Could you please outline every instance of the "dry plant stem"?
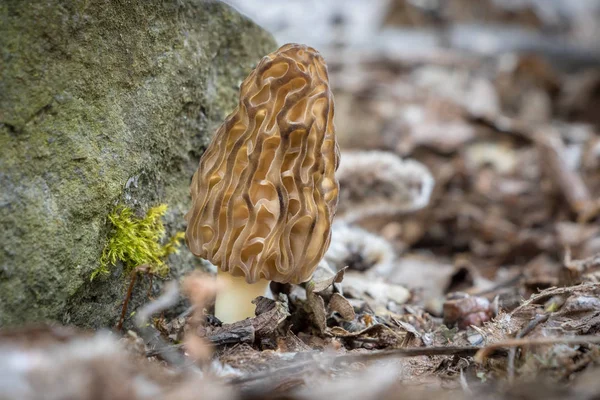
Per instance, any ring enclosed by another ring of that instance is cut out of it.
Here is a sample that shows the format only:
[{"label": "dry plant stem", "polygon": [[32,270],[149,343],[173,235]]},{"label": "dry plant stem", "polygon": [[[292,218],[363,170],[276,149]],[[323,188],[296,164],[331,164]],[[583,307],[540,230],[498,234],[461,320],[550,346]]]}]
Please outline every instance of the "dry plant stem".
[{"label": "dry plant stem", "polygon": [[354,362],[368,362],[378,360],[411,357],[441,355],[465,357],[473,357],[476,362],[481,363],[490,356],[507,356],[507,352],[502,350],[529,345],[549,345],[562,343],[567,344],[600,344],[600,337],[589,335],[587,336],[561,337],[550,337],[530,339],[513,339],[491,344],[485,347],[471,346],[459,347],[455,346],[422,348],[404,348],[389,350],[379,350],[357,354],[345,354],[330,358],[312,358],[283,367],[229,380],[229,384],[238,385],[265,379],[280,379],[303,373],[307,370],[313,368],[322,368],[328,364],[331,368]]},{"label": "dry plant stem", "polygon": [[591,351],[584,353],[581,357],[577,362],[570,366],[565,366],[563,374],[561,379],[564,380],[568,379],[571,375],[578,371],[580,371],[590,364],[595,362],[599,357],[600,351],[596,350],[597,351]]},{"label": "dry plant stem", "polygon": [[[266,379],[273,379],[278,380],[301,374],[308,370],[317,368],[322,370],[327,366],[330,368],[339,368],[349,363],[358,362],[366,362],[394,358],[441,355],[449,355],[463,357],[468,357],[473,356],[482,348],[473,346],[466,347],[446,346],[448,347],[412,348],[404,348],[389,350],[377,350],[366,353],[354,354],[347,354],[331,357],[324,356],[318,352],[305,354],[310,359],[293,363],[287,366],[281,367],[274,370],[269,370],[246,376],[233,378],[228,382],[234,385],[239,385]],[[312,358],[313,354],[316,358]]]},{"label": "dry plant stem", "polygon": [[488,356],[498,349],[524,346],[541,345],[568,344],[568,345],[581,344],[600,344],[600,336],[588,335],[581,335],[583,336],[563,337],[544,337],[532,339],[520,338],[522,339],[512,339],[499,342],[492,344],[480,349],[475,355],[474,360],[479,363],[483,363]]},{"label": "dry plant stem", "polygon": [[[538,315],[533,319],[516,335],[516,339],[520,339],[524,337],[532,331],[541,323],[546,322],[550,316],[548,312],[547,314]],[[517,353],[518,347],[514,347],[509,350],[508,361],[508,380],[510,384],[514,383],[515,373],[514,365]]]},{"label": "dry plant stem", "polygon": [[148,348],[153,349],[154,355],[167,362],[169,365],[184,369],[197,370],[192,361],[181,352],[179,345],[174,345],[163,340],[160,333],[150,321],[152,315],[163,311],[176,304],[179,299],[179,288],[176,281],[170,281],[165,284],[164,291],[157,299],[143,306],[138,312],[135,319],[138,334],[144,341]]},{"label": "dry plant stem", "polygon": [[123,304],[121,313],[119,321],[117,325],[117,329],[119,332],[122,328],[129,301],[132,295],[132,291],[135,283],[137,279],[137,272],[135,271],[131,274],[131,278],[126,297]]},{"label": "dry plant stem", "polygon": [[269,281],[262,279],[253,284],[247,283],[245,277],[235,277],[219,268],[217,276],[219,280],[223,283],[223,288],[217,295],[215,305],[215,316],[224,323],[231,323],[255,316],[255,305],[251,302],[257,297],[264,296],[268,287]]},{"label": "dry plant stem", "polygon": [[537,135],[537,143],[543,161],[542,165],[546,168],[547,175],[561,192],[572,210],[579,215],[584,214],[592,205],[592,197],[585,183],[579,173],[569,168],[565,160],[565,150],[564,145],[558,134],[551,132],[545,132]]},{"label": "dry plant stem", "polygon": [[[133,289],[138,276],[138,272],[145,272],[149,269],[147,264],[142,264],[144,265],[139,266],[134,269],[131,274],[131,278],[126,297],[123,304],[121,313],[119,321],[116,328],[120,331],[122,327],[125,317],[126,311],[127,313],[128,304],[131,298]],[[151,282],[148,294],[150,294],[151,287],[152,283]]]}]

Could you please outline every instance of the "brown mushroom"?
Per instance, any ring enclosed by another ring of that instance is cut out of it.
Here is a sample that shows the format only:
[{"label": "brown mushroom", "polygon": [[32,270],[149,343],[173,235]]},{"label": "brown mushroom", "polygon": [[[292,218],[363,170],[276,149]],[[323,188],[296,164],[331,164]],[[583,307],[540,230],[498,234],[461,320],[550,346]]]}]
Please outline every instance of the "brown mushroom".
[{"label": "brown mushroom", "polygon": [[320,54],[312,48],[297,44],[287,44],[263,58],[241,85],[238,106],[219,128],[202,158],[191,183],[192,207],[186,216],[187,223],[186,241],[193,254],[209,260],[218,267],[219,276],[229,284],[217,297],[214,314],[224,322],[233,322],[253,315],[254,308],[250,303],[253,298],[264,294],[269,281],[298,284],[309,279],[329,246],[332,220],[337,206],[339,186],[334,174],[339,162],[339,153],[333,122],[334,111],[333,98],[329,85],[326,65]]}]

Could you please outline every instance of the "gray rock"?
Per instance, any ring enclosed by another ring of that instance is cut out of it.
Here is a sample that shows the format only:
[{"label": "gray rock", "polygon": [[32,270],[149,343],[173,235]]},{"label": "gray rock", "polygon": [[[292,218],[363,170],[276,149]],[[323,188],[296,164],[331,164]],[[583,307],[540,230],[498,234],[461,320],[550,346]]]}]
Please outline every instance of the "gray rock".
[{"label": "gray rock", "polygon": [[[0,327],[45,320],[95,327],[115,324],[130,278],[119,266],[109,276],[89,282],[110,232],[107,216],[118,203],[133,207],[141,216],[151,206],[166,202],[170,208],[165,220],[169,235],[185,229],[183,217],[190,203],[188,185],[213,131],[235,106],[239,84],[261,57],[277,48],[270,35],[223,3],[203,0],[76,0],[67,2],[56,0],[4,0],[0,5],[0,293]],[[173,278],[201,263],[183,246],[179,254],[169,257]],[[132,308],[146,299],[147,279],[139,281]]]}]

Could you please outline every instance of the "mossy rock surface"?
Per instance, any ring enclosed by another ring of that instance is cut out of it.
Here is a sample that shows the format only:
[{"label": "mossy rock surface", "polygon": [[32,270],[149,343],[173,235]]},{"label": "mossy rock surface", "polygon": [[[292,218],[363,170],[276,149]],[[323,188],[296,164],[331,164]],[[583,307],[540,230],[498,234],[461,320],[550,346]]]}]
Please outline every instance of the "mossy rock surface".
[{"label": "mossy rock surface", "polygon": [[[238,86],[259,59],[277,47],[269,34],[228,6],[212,0],[111,0],[37,1],[5,0],[0,3],[0,259],[0,327],[36,321],[54,321],[92,327],[109,326],[115,324],[130,279],[118,265],[110,275],[90,281],[90,275],[97,267],[110,231],[107,216],[117,204],[127,205],[141,215],[150,207],[163,202],[170,206],[165,221],[168,236],[185,229],[183,216],[190,206],[189,184],[200,157],[215,128],[235,106]],[[185,247],[167,260],[174,278],[200,264]],[[145,299],[147,279],[139,282],[132,309]]]}]

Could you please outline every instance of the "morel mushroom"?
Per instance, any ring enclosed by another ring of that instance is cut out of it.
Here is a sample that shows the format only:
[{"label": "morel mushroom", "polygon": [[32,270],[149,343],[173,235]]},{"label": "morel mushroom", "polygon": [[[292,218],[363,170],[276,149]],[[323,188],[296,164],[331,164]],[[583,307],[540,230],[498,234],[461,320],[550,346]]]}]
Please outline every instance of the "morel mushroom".
[{"label": "morel mushroom", "polygon": [[320,54],[312,48],[297,44],[287,44],[262,59],[241,85],[238,106],[220,127],[202,157],[191,184],[192,207],[186,216],[187,223],[186,241],[193,254],[209,260],[218,267],[218,275],[229,284],[217,297],[214,314],[224,322],[232,322],[255,315],[251,300],[265,293],[269,281],[284,283],[301,283],[309,279],[329,246],[332,220],[337,206],[339,186],[334,174],[339,162],[339,152],[333,123],[334,109],[332,94],[330,90],[326,65]]}]

